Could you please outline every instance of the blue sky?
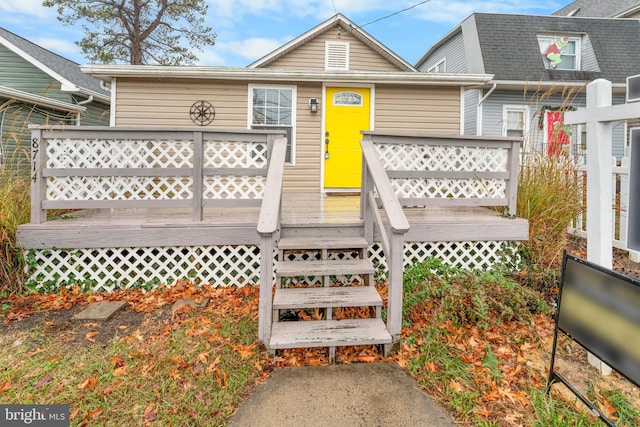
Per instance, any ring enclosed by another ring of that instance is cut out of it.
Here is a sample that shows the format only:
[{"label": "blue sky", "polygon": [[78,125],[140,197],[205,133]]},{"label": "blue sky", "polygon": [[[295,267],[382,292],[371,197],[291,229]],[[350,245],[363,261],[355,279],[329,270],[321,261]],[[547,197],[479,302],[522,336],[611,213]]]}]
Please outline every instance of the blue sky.
[{"label": "blue sky", "polygon": [[[207,0],[209,7],[207,22],[218,35],[216,45],[198,53],[200,65],[229,66],[245,66],[322,22],[337,12],[342,13],[359,26],[384,17],[421,2],[421,0]],[[367,32],[412,64],[435,42],[471,13],[478,12],[521,13],[547,15],[570,3],[570,0],[430,0],[416,7],[364,27]],[[82,38],[81,26],[66,27],[57,21],[55,10],[43,7],[40,0],[0,0],[0,26],[65,57],[81,64],[88,63],[74,42]]]}]

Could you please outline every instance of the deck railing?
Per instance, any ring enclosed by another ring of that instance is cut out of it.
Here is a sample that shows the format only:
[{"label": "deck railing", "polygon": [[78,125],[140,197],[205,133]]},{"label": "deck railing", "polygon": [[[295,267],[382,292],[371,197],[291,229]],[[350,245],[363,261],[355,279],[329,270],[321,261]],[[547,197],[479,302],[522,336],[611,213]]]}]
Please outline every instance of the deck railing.
[{"label": "deck railing", "polygon": [[506,207],[508,215],[515,215],[519,167],[519,153],[521,138],[497,137],[396,134],[376,132],[364,132],[364,139],[372,142],[381,160],[392,187],[402,206],[439,206],[444,207],[463,206]]},{"label": "deck railing", "polygon": [[269,343],[272,320],[272,286],[274,282],[273,274],[275,241],[279,238],[279,233],[281,226],[283,177],[286,154],[286,138],[277,138],[274,143],[271,153],[265,188],[265,194],[269,196],[263,200],[260,211],[257,229],[261,239],[260,262],[260,288],[259,311],[259,338],[262,343]]},{"label": "deck railing", "polygon": [[[404,235],[409,231],[409,223],[395,194],[380,158],[374,147],[372,140],[366,135],[361,142],[363,157],[362,167],[361,212],[365,227],[365,237],[369,243],[373,243],[374,225],[379,229],[381,238],[381,245],[388,265],[388,286],[387,327],[395,343],[400,336],[402,325],[402,311]],[[382,217],[378,208],[378,199],[386,216],[386,223]]]},{"label": "deck railing", "polygon": [[[631,260],[635,262],[640,262],[640,252],[629,250],[627,245],[628,237],[628,211],[630,192],[630,185],[629,172],[630,160],[627,156],[622,158],[619,165],[616,158],[612,156],[611,161],[611,165],[613,177],[612,184],[612,190],[613,198],[612,202],[613,212],[613,224],[612,222],[613,234],[612,247],[628,252]],[[587,239],[587,234],[586,211],[580,213],[568,227],[569,233]],[[583,202],[586,207],[586,183],[587,169],[586,165],[582,164],[576,167],[576,177],[578,184],[583,190]]]},{"label": "deck railing", "polygon": [[[519,150],[521,138],[491,138],[468,136],[444,136],[363,132],[362,148],[363,152],[363,173],[361,199],[361,214],[365,224],[365,235],[369,241],[373,241],[374,225],[377,229],[389,268],[388,328],[393,337],[398,337],[401,331],[402,317],[402,284],[404,237],[410,228],[402,207],[505,206],[509,215],[515,216],[519,163]],[[380,213],[381,206],[384,217]]]},{"label": "deck railing", "polygon": [[32,132],[32,196],[31,223],[46,222],[46,210],[51,209],[152,208],[191,208],[193,221],[201,221],[204,207],[227,206],[260,206],[266,185],[269,156],[276,138],[282,138],[279,132],[240,130],[160,129],[97,127],[33,127]]}]

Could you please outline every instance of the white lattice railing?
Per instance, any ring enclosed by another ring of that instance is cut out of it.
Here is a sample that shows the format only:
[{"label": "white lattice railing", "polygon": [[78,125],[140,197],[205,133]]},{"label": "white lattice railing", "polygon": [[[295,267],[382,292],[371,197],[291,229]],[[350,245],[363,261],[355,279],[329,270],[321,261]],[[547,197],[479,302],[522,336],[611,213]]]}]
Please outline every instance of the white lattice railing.
[{"label": "white lattice railing", "polygon": [[138,208],[167,207],[192,207],[194,220],[202,220],[202,207],[231,205],[242,206],[260,206],[265,188],[270,150],[279,134],[266,131],[221,130],[211,131],[176,129],[165,130],[132,128],[108,128],[37,127],[32,130],[32,223],[45,222],[47,209]]},{"label": "white lattice railing", "polygon": [[[630,161],[628,157],[623,157],[619,165],[615,157],[612,157],[611,162],[613,176],[612,183],[612,192],[613,196],[612,205],[614,210],[612,227],[613,229],[613,236],[612,247],[629,252],[630,259],[636,262],[640,262],[640,252],[630,251],[627,246],[628,232],[628,211],[630,191],[629,167]],[[587,238],[587,233],[586,212],[581,212],[574,220],[568,229],[569,233],[579,236],[583,238]],[[586,165],[579,165],[576,170],[578,184],[583,190],[583,200],[586,200],[586,181],[587,169]]]},{"label": "white lattice railing", "polygon": [[364,132],[365,141],[371,141],[377,152],[395,193],[403,206],[506,206],[510,215],[515,215],[515,211],[519,162],[519,149],[521,138],[492,138],[472,136],[436,136],[387,134],[375,132]]}]

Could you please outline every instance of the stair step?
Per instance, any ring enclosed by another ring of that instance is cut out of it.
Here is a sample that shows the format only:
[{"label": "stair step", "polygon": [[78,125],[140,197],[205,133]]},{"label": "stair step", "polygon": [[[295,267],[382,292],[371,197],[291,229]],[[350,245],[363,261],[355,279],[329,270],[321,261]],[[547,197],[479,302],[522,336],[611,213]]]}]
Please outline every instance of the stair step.
[{"label": "stair step", "polygon": [[311,308],[334,307],[357,307],[382,306],[382,299],[374,286],[344,286],[342,287],[293,288],[282,288],[276,289],[273,304],[273,309],[296,309]]},{"label": "stair step", "polygon": [[325,249],[359,249],[369,247],[367,240],[363,237],[343,236],[345,237],[312,237],[292,236],[290,237],[282,237],[278,244],[278,249],[283,250]]},{"label": "stair step", "polygon": [[375,274],[375,268],[369,259],[356,259],[352,260],[333,260],[291,261],[277,261],[276,273],[276,277],[311,276],[340,275],[365,274]]},{"label": "stair step", "polygon": [[393,341],[382,319],[351,319],[346,320],[301,321],[285,322],[277,322],[273,324],[269,348],[274,349],[314,347],[326,347],[354,345],[388,344]]}]

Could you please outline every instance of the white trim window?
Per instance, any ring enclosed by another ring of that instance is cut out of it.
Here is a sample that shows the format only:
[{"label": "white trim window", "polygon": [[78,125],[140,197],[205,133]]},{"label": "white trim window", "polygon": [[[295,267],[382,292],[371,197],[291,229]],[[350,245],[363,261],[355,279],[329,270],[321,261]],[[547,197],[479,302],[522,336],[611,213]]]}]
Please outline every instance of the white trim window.
[{"label": "white trim window", "polygon": [[446,57],[437,62],[427,70],[428,72],[437,73],[445,73],[446,71]]},{"label": "white trim window", "polygon": [[295,161],[295,120],[296,88],[292,86],[255,86],[249,85],[249,129],[285,130],[287,138],[286,162],[292,165]]},{"label": "white trim window", "polygon": [[549,69],[570,70],[581,70],[581,37],[555,36],[538,36],[538,41],[545,68]]},{"label": "white trim window", "polygon": [[527,106],[515,105],[503,105],[502,124],[503,122],[502,131],[502,135],[509,137],[520,137],[524,138],[527,134],[529,129],[529,110]]}]

